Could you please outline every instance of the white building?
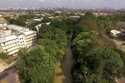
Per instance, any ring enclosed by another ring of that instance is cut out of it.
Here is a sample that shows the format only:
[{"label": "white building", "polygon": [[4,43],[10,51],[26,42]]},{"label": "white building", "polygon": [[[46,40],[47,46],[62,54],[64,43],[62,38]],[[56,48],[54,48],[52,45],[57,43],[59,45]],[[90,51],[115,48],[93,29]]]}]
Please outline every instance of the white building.
[{"label": "white building", "polygon": [[111,14],[104,12],[103,12],[94,12],[92,13],[96,16],[107,16]]},{"label": "white building", "polygon": [[12,55],[17,53],[19,50],[19,49],[24,48],[28,48],[32,46],[33,45],[36,38],[36,32],[28,29],[27,28],[14,25],[7,25],[6,28],[0,28],[1,29],[0,32],[0,52],[4,52],[8,54],[8,55]]},{"label": "white building", "polygon": [[111,30],[110,32],[113,37],[118,37],[118,34],[122,33],[121,32],[117,30]]},{"label": "white building", "polygon": [[7,36],[0,38],[0,44],[1,52],[4,52],[8,54],[9,55],[11,55],[19,51],[18,42],[18,38],[14,35],[9,35],[11,36]]},{"label": "white building", "polygon": [[25,45],[22,47],[27,47],[27,48],[32,46],[32,43],[33,45],[35,38],[36,40],[36,31],[29,30],[28,28],[22,27],[15,25],[8,25],[7,27],[12,30],[18,31],[21,35],[17,36],[19,37],[19,41],[20,41]]}]

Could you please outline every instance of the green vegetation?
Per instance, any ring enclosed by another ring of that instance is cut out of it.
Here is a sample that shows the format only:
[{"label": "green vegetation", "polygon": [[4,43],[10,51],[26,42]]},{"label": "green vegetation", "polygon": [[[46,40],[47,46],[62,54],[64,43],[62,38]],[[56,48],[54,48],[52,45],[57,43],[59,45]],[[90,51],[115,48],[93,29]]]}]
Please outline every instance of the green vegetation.
[{"label": "green vegetation", "polygon": [[0,52],[0,59],[6,59],[7,58],[7,54],[2,52],[1,54]]},{"label": "green vegetation", "polygon": [[[120,52],[114,49],[113,50],[113,45],[108,45],[112,43],[107,39],[109,38],[105,37],[107,32],[112,28],[114,21],[113,23],[112,18],[106,17],[98,17],[96,18],[91,15],[93,14],[88,14],[86,18],[88,19],[84,21],[84,18],[82,21],[82,25],[87,27],[91,29],[88,31],[84,31],[77,36],[74,40],[73,43],[73,52],[75,60],[75,62],[73,70],[73,75],[74,83],[115,83],[115,78],[121,77],[124,76],[122,69],[125,67],[125,65],[124,61]],[[93,22],[94,24],[95,25],[91,26]],[[106,42],[105,40],[106,38]]]},{"label": "green vegetation", "polygon": [[52,83],[53,81],[54,68],[56,63],[61,60],[62,60],[65,54],[65,49],[67,46],[67,37],[65,33],[65,32],[60,29],[55,28],[51,28],[47,31],[43,33],[42,32],[42,36],[38,41],[38,45],[34,48],[29,51],[28,52],[24,50],[19,53],[20,57],[18,60],[17,67],[20,71],[20,73],[19,71],[22,81],[22,83]]},{"label": "green vegetation", "polygon": [[[113,48],[115,45],[111,42],[107,36],[107,34],[118,21],[116,17],[114,16],[101,16],[97,17],[92,14],[91,12],[87,12],[85,16],[83,16],[79,19],[72,19],[68,17],[70,16],[64,14],[64,18],[60,19],[56,18],[52,20],[48,19],[48,17],[45,17],[44,21],[33,23],[32,25],[32,22],[28,25],[24,22],[26,22],[28,18],[29,20],[33,18],[35,16],[33,15],[26,15],[20,16],[15,19],[9,19],[9,22],[13,24],[17,24],[22,26],[29,26],[31,30],[35,30],[34,26],[39,24],[40,23],[44,23],[39,29],[37,45],[33,48],[28,50],[26,49],[22,49],[19,53],[19,57],[17,61],[17,68],[19,71],[20,76],[22,83],[52,83],[53,79],[54,69],[57,62],[61,62],[65,56],[66,54],[66,50],[69,43],[71,44],[73,54],[74,58],[74,66],[72,70],[73,82],[76,83],[114,83],[114,79],[120,77],[124,76],[123,73],[123,68],[125,68],[125,62],[123,57],[121,56],[125,54]],[[51,25],[46,25],[45,23],[49,21],[51,21]]]},{"label": "green vegetation", "polygon": [[19,62],[18,60],[17,67],[20,71],[19,74],[20,72],[20,76],[22,80],[22,83],[50,83],[52,82],[52,78],[54,70],[55,58],[52,53],[52,49],[48,50],[44,47],[43,46],[41,47],[39,46],[33,49],[29,52],[25,52],[23,51],[19,53],[20,55]]},{"label": "green vegetation", "polygon": [[75,56],[76,64],[74,67],[75,71],[73,74],[75,80],[73,81],[76,83],[84,83],[82,82],[87,83],[115,83],[113,82],[115,77],[118,77],[122,75],[123,77],[122,72],[120,72],[123,67],[124,67],[124,63],[121,57],[120,58],[120,53],[119,53],[113,49],[108,47],[103,47],[105,48],[99,47],[94,47],[93,40],[92,42],[90,37],[90,40],[88,36],[88,39],[85,33],[83,37],[85,39],[76,41],[77,39],[73,42],[76,42],[75,46],[76,44],[75,52],[74,54],[78,56]]},{"label": "green vegetation", "polygon": [[18,17],[14,19],[15,18],[12,19],[8,17],[4,18],[9,21],[10,24],[15,24],[23,26],[27,25],[25,23],[27,18],[28,19],[32,18],[32,15],[19,15]]}]

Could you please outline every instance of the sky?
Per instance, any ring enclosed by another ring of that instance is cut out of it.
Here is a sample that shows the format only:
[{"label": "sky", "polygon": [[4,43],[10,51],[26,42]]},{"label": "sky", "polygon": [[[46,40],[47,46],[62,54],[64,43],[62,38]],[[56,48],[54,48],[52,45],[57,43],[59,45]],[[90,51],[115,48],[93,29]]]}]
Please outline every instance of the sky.
[{"label": "sky", "polygon": [[0,8],[54,8],[58,7],[59,8],[65,7],[66,8],[85,8],[83,9],[90,8],[88,9],[97,8],[111,8],[118,9],[125,8],[125,0],[0,0]]}]

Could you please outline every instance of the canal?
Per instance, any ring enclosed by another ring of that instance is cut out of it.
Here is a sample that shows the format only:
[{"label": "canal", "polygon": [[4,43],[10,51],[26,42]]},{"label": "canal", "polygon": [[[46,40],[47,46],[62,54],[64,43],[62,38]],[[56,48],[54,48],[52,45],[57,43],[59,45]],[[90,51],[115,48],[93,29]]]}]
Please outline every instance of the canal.
[{"label": "canal", "polygon": [[73,56],[71,47],[72,45],[72,39],[73,33],[71,33],[69,37],[70,40],[69,41],[68,46],[66,52],[66,56],[64,58],[63,65],[64,79],[64,83],[72,83],[72,74],[71,73],[73,65]]}]

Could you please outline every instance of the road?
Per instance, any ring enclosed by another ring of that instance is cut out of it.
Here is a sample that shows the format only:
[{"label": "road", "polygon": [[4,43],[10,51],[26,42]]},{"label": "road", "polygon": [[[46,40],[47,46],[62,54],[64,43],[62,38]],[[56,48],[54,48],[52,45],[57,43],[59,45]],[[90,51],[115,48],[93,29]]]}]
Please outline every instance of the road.
[{"label": "road", "polygon": [[[72,77],[71,72],[73,64],[73,57],[71,49],[71,46],[72,42],[70,41],[68,46],[66,56],[64,58],[63,64],[64,78],[64,83],[72,83]],[[71,36],[70,37],[72,37],[72,33]],[[70,39],[71,39],[72,38],[70,38]]]}]

